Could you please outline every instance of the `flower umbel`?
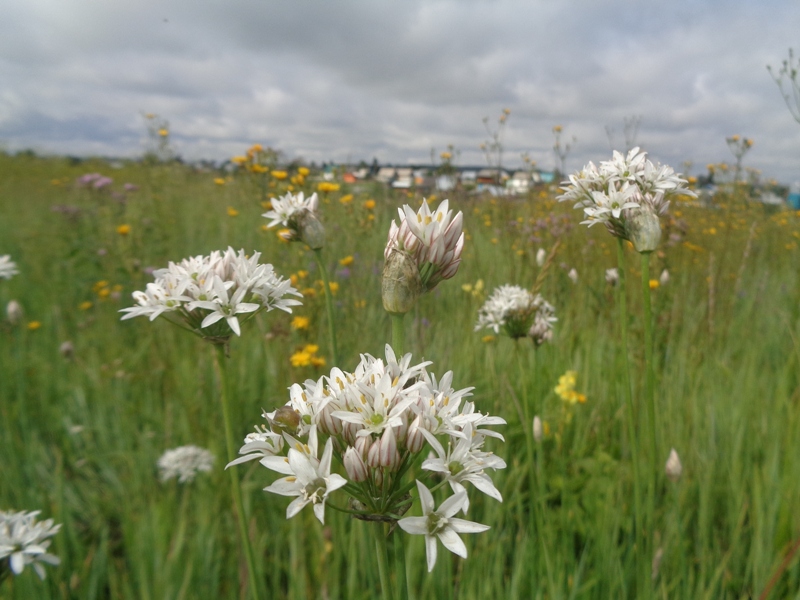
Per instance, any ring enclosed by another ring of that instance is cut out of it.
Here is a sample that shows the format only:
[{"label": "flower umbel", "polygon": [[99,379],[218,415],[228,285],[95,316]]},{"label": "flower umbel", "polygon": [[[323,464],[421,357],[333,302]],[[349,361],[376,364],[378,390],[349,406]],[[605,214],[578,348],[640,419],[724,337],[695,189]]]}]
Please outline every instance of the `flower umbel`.
[{"label": "flower umbel", "polygon": [[192,482],[199,471],[207,472],[212,470],[214,455],[207,450],[193,445],[187,445],[168,450],[160,457],[157,464],[162,482],[177,478],[180,483]]},{"label": "flower umbel", "polygon": [[41,511],[25,512],[10,512],[0,511],[0,576],[6,565],[16,575],[21,574],[26,565],[31,565],[41,579],[45,579],[45,571],[41,563],[57,565],[61,562],[57,557],[47,553],[50,542],[49,538],[56,534],[60,530],[61,524],[54,525],[53,520],[49,519],[41,522],[36,522],[36,518]]},{"label": "flower umbel", "polygon": [[0,279],[11,279],[15,275],[19,273],[16,264],[10,259],[10,255],[2,255],[0,258]]},{"label": "flower umbel", "polygon": [[316,192],[306,199],[303,192],[295,194],[288,192],[284,197],[271,199],[272,210],[261,215],[271,220],[266,227],[271,228],[280,224],[289,230],[291,240],[299,239],[307,244],[313,249],[319,249],[324,245],[325,231],[316,214],[319,202]]},{"label": "flower umbel", "polygon": [[497,333],[503,333],[515,340],[529,335],[538,346],[552,339],[552,333],[553,323],[558,320],[554,315],[554,308],[539,295],[535,295],[529,291],[519,286],[509,285],[504,285],[495,289],[479,311],[475,331],[485,328],[491,329]]}]

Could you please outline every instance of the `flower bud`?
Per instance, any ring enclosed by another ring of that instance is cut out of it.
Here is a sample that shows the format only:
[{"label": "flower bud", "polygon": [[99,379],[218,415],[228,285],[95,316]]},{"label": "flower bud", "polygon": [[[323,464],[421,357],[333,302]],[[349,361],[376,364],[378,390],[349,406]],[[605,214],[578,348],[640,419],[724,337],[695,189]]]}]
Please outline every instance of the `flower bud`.
[{"label": "flower bud", "polygon": [[301,241],[305,243],[313,250],[317,250],[323,247],[325,242],[325,231],[324,227],[315,214],[307,209],[303,209],[294,214],[289,222],[290,228],[296,231]]},{"label": "flower bud", "polygon": [[541,267],[544,265],[546,258],[546,251],[542,248],[541,248],[537,251],[536,258],[536,262],[539,267]]},{"label": "flower bud", "polygon": [[659,278],[660,286],[664,286],[668,283],[670,279],[670,275],[668,270],[664,269],[661,274]]},{"label": "flower bud", "polygon": [[410,426],[409,426],[405,442],[405,445],[408,451],[414,453],[421,451],[424,446],[426,440],[420,429],[421,417],[417,416]]},{"label": "flower bud", "polygon": [[626,225],[628,236],[637,251],[641,253],[648,253],[653,251],[658,247],[661,237],[661,230],[660,221],[657,213],[652,209],[645,205],[636,210],[633,210],[631,215],[626,219]]},{"label": "flower bud", "polygon": [[8,319],[12,324],[16,324],[20,322],[23,318],[24,314],[22,307],[19,302],[15,300],[12,300],[8,302],[6,309],[6,314]]},{"label": "flower bud", "polygon": [[387,427],[384,431],[381,440],[381,444],[379,454],[379,460],[380,466],[387,468],[394,471],[399,467],[400,461],[400,456],[398,452],[393,427]]},{"label": "flower bud", "polygon": [[542,441],[543,437],[543,429],[542,422],[539,416],[537,414],[533,419],[532,430],[533,428],[533,436],[534,440],[538,443]]},{"label": "flower bud", "polygon": [[423,286],[418,267],[414,259],[406,251],[392,248],[385,262],[382,278],[382,297],[384,308],[388,313],[401,315],[410,311],[423,291]]},{"label": "flower bud", "polygon": [[612,286],[616,286],[619,281],[619,272],[617,268],[609,268],[611,269],[606,269],[605,274],[605,279],[608,284]]},{"label": "flower bud", "polygon": [[342,421],[332,416],[335,409],[330,403],[324,407],[320,413],[319,422],[319,430],[326,434],[335,436],[338,435],[342,432]]},{"label": "flower bud", "polygon": [[672,448],[665,465],[665,472],[669,479],[676,483],[679,480],[682,474],[682,465],[679,457],[675,449]]},{"label": "flower bud", "polygon": [[577,284],[578,280],[578,274],[576,269],[572,268],[568,273],[568,274],[569,279],[574,283],[572,284]]},{"label": "flower bud", "polygon": [[342,426],[342,435],[349,445],[355,445],[357,438],[357,434],[359,430],[364,428],[360,425],[349,422],[344,422]]},{"label": "flower bud", "polygon": [[369,475],[369,471],[359,451],[352,447],[348,447],[343,457],[344,466],[349,478],[354,482],[359,483],[365,481]]},{"label": "flower bud", "polygon": [[376,469],[380,467],[380,458],[381,440],[377,438],[372,444],[369,449],[366,461],[369,466]]}]

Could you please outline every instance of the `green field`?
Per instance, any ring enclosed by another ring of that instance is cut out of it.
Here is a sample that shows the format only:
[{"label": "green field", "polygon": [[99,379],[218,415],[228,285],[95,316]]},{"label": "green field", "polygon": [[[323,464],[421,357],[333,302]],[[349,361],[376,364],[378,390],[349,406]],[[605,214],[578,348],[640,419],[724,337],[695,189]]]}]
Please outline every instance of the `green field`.
[{"label": "green field", "polygon": [[[387,230],[403,202],[417,208],[421,199],[368,183],[321,194],[320,214],[329,240],[322,253],[338,289],[333,297],[341,365],[333,365],[327,342],[327,320],[319,272],[303,244],[282,242],[261,216],[267,195],[282,193],[289,183],[242,172],[215,184],[220,174],[178,165],[121,164],[0,154],[0,255],[10,254],[21,274],[0,284],[0,304],[15,300],[25,309],[22,321],[0,320],[0,510],[35,510],[63,525],[49,550],[62,559],[43,582],[29,569],[0,583],[0,598],[246,598],[247,577],[231,497],[212,346],[163,321],[121,320],[119,310],[132,305],[131,294],[153,280],[147,269],[226,247],[255,251],[308,294],[293,314],[309,318],[308,329],[292,328],[292,316],[278,311],[258,315],[229,346],[234,430],[242,438],[262,421],[260,414],[286,403],[290,384],[325,375],[332,366],[353,370],[362,352],[381,357],[392,327],[381,303],[380,280]],[[505,443],[490,443],[509,466],[492,476],[505,501],[501,504],[471,489],[469,519],[492,526],[487,533],[464,536],[470,557],[463,561],[441,548],[434,572],[427,574],[423,539],[404,535],[411,590],[416,598],[529,598],[600,599],[637,597],[632,458],[626,429],[625,378],[615,291],[605,280],[605,270],[617,265],[616,242],[603,228],[579,226],[580,212],[555,201],[556,189],[540,188],[525,197],[492,199],[459,193],[450,196],[451,207],[464,212],[466,243],[459,273],[425,296],[406,319],[405,348],[438,374],[453,370],[455,389],[473,386],[477,408],[506,418]],[[667,268],[670,281],[654,289],[657,457],[644,448],[638,462],[647,473],[657,471],[653,531],[647,532],[649,549],[660,554],[653,597],[709,600],[758,598],[775,576],[770,598],[800,598],[800,560],[781,565],[800,535],[800,280],[798,276],[800,214],[762,206],[743,189],[719,194],[710,205],[680,200],[672,204],[661,249],[652,258],[653,279]],[[291,521],[284,518],[288,499],[261,491],[277,477],[254,462],[239,466],[249,531],[269,598],[378,598],[380,585],[368,524],[328,509],[324,528],[307,508]],[[553,341],[540,347],[473,330],[479,306],[497,285],[532,287],[542,272],[534,257],[558,243],[556,255],[539,282],[558,318]],[[638,255],[628,247],[626,252],[629,345],[635,404],[640,410],[644,381],[642,296]],[[156,462],[166,449],[189,444],[207,447],[218,457],[214,469],[187,485],[159,481]],[[586,402],[568,406],[553,392],[560,376],[573,369]],[[77,178],[92,171],[111,176],[115,183],[102,191],[76,185]],[[291,356],[313,343],[326,366],[293,366]],[[529,453],[530,421],[520,415],[542,415],[546,437]],[[663,466],[672,447],[679,453],[684,473],[677,483],[666,478]],[[302,189],[316,191],[313,171]],[[66,340],[75,350],[67,357],[59,350]],[[482,279],[484,292],[463,290]],[[127,181],[139,189],[123,193]]]}]

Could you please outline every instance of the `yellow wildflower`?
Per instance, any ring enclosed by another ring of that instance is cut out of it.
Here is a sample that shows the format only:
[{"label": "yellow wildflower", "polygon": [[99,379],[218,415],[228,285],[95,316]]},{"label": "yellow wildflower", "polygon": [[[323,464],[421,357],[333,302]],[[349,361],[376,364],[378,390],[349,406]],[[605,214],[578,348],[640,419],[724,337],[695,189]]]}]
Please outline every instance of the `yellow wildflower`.
[{"label": "yellow wildflower", "polygon": [[354,262],[354,256],[350,255],[339,260],[339,264],[343,267],[351,266]]},{"label": "yellow wildflower", "polygon": [[494,341],[495,340],[495,336],[493,335],[487,335],[482,337],[482,342],[485,343],[489,343]]},{"label": "yellow wildflower", "polygon": [[372,199],[369,199],[364,202],[364,206],[367,210],[371,210],[375,208],[376,204],[376,201]]},{"label": "yellow wildflower", "polygon": [[310,322],[310,318],[303,316],[295,316],[291,322],[291,328],[299,330],[305,330],[309,328]]},{"label": "yellow wildflower", "polygon": [[227,212],[228,216],[233,217],[235,217],[239,215],[239,211],[233,207],[229,206],[227,208]]},{"label": "yellow wildflower", "polygon": [[169,131],[165,128],[161,128],[158,132],[159,136],[163,137],[167,137],[169,135]]},{"label": "yellow wildflower", "polygon": [[302,290],[301,292],[304,297],[309,297],[307,298],[315,297],[317,292],[314,288],[309,287]]},{"label": "yellow wildflower", "polygon": [[303,351],[313,355],[317,353],[320,347],[316,344],[308,344],[304,346]]},{"label": "yellow wildflower", "polygon": [[39,329],[41,326],[41,322],[37,321],[32,321],[28,322],[27,327],[30,331],[34,331]]},{"label": "yellow wildflower", "polygon": [[225,185],[226,181],[224,178],[218,177],[216,178],[214,178],[213,181],[215,184],[220,186]]},{"label": "yellow wildflower", "polygon": [[304,270],[298,270],[297,272],[297,276],[301,279],[305,279],[308,275],[308,271]]},{"label": "yellow wildflower", "polygon": [[131,229],[130,225],[126,224],[122,224],[117,227],[116,230],[118,234],[124,236],[128,235],[131,231]]},{"label": "yellow wildflower", "polygon": [[659,280],[655,279],[650,279],[649,282],[649,288],[652,290],[658,289],[660,287],[660,283]]},{"label": "yellow wildflower", "polygon": [[268,172],[268,168],[260,164],[255,164],[251,166],[251,171],[255,173],[264,173]]},{"label": "yellow wildflower", "polygon": [[79,305],[79,309],[84,311],[89,309],[92,308],[93,304],[91,301],[84,301]]},{"label": "yellow wildflower", "polygon": [[586,403],[586,397],[583,393],[576,392],[574,388],[577,380],[577,372],[570,370],[559,378],[559,383],[554,389],[557,395],[564,401],[571,405],[578,403]]},{"label": "yellow wildflower", "polygon": [[245,164],[248,160],[246,156],[234,156],[230,161],[236,164],[239,165]]},{"label": "yellow wildflower", "polygon": [[366,307],[366,303],[367,303],[365,299],[361,299],[359,300],[355,300],[354,303],[354,307],[358,309],[362,309]]},{"label": "yellow wildflower", "polygon": [[291,364],[295,367],[302,367],[311,365],[311,361],[312,357],[310,353],[303,351],[298,351],[291,356],[290,359]]},{"label": "yellow wildflower", "polygon": [[289,174],[285,171],[277,170],[273,170],[272,173],[272,177],[278,180],[283,180],[287,178]]},{"label": "yellow wildflower", "polygon": [[97,292],[104,288],[108,287],[110,285],[108,281],[106,280],[100,280],[94,284],[92,288],[94,292]]},{"label": "yellow wildflower", "polygon": [[332,295],[336,295],[336,292],[337,294],[339,288],[339,284],[336,282],[330,282],[329,285]]},{"label": "yellow wildflower", "polygon": [[324,357],[316,356],[312,356],[311,359],[312,366],[319,368],[319,367],[323,367],[326,365],[326,361]]},{"label": "yellow wildflower", "polygon": [[298,168],[298,173],[299,175],[304,177],[308,176],[310,172],[308,168],[306,167],[302,167],[302,166]]},{"label": "yellow wildflower", "polygon": [[353,194],[349,194],[342,196],[339,200],[341,204],[346,205],[352,202],[353,198]]},{"label": "yellow wildflower", "polygon": [[253,153],[255,153],[263,151],[263,147],[261,144],[257,143],[252,146],[251,147],[249,151]]}]

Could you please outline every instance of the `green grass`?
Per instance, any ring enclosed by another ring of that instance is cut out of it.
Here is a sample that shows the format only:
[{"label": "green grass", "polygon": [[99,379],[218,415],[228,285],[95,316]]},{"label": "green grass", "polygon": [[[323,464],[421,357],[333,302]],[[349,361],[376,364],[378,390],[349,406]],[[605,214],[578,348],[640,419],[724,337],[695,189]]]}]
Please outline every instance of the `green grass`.
[{"label": "green grass", "polygon": [[[224,462],[224,435],[215,388],[212,348],[163,321],[119,321],[119,309],[131,305],[130,294],[151,280],[144,269],[228,246],[258,251],[284,275],[309,271],[296,287],[320,289],[312,255],[299,244],[282,244],[272,231],[264,232],[259,185],[242,175],[219,187],[213,175],[178,166],[123,165],[0,155],[0,254],[10,254],[22,273],[0,284],[2,305],[15,298],[25,309],[25,323],[1,322],[0,334],[0,510],[36,510],[64,525],[51,549],[62,561],[41,583],[31,570],[2,583],[1,598],[240,598],[246,579]],[[405,535],[412,586],[418,598],[632,598],[636,583],[631,455],[625,432],[624,375],[613,290],[604,281],[604,269],[616,266],[615,241],[604,229],[578,227],[579,213],[536,192],[530,198],[492,201],[457,195],[450,204],[464,212],[468,237],[459,274],[422,299],[406,321],[406,349],[433,362],[433,372],[455,371],[454,388],[474,386],[477,408],[506,417],[505,444],[493,445],[509,466],[493,477],[504,498],[502,505],[474,492],[468,519],[492,525],[487,533],[465,537],[471,557],[463,562],[442,549],[434,573],[426,574],[423,540]],[[671,281],[654,292],[658,470],[654,544],[664,552],[655,586],[657,598],[757,599],[800,531],[800,393],[800,283],[797,266],[800,217],[788,211],[772,214],[735,196],[711,208],[677,202],[672,211],[688,230],[653,257],[653,276],[668,267]],[[250,462],[239,468],[252,539],[271,598],[375,598],[378,594],[377,566],[366,525],[329,509],[325,528],[307,510],[291,521],[284,519],[287,500],[261,491],[275,476]],[[340,287],[335,297],[342,369],[353,369],[360,353],[381,354],[392,328],[379,299],[385,237],[398,205],[418,202],[376,187],[362,190],[345,206],[334,191],[320,204],[329,242],[322,253]],[[292,367],[288,357],[306,343],[316,343],[329,362],[323,295],[318,293],[295,312],[312,319],[309,331],[293,331],[285,314],[261,314],[230,347],[234,428],[242,437],[261,421],[260,412],[286,403],[288,386],[326,370]],[[463,291],[460,285],[483,279],[486,293],[504,283],[532,286],[537,276],[536,250],[553,246],[557,236],[562,242],[540,292],[556,307],[558,320],[554,342],[535,350],[502,337],[488,342],[472,328],[482,300]],[[187,486],[160,483],[154,463],[165,450],[185,443],[208,447],[219,457],[215,470]],[[644,395],[642,304],[637,256],[628,250],[629,333],[635,400]],[[516,404],[527,403],[526,412],[543,416],[551,432],[536,449],[539,487],[530,490],[530,461]],[[123,201],[72,185],[77,177],[93,170],[140,187]],[[567,413],[553,390],[561,374],[573,368],[588,401]],[[792,560],[769,597],[800,599],[800,561]],[[677,484],[666,479],[662,468],[672,446],[679,452],[685,472]],[[76,348],[72,360],[60,356],[59,345],[68,339]],[[355,258],[346,279],[336,261],[350,255]],[[50,210],[54,204],[78,207],[74,217]],[[566,276],[572,266],[580,273],[577,285]],[[129,236],[116,233],[121,224],[131,225]],[[367,197],[377,200],[373,210],[362,206]]]}]

